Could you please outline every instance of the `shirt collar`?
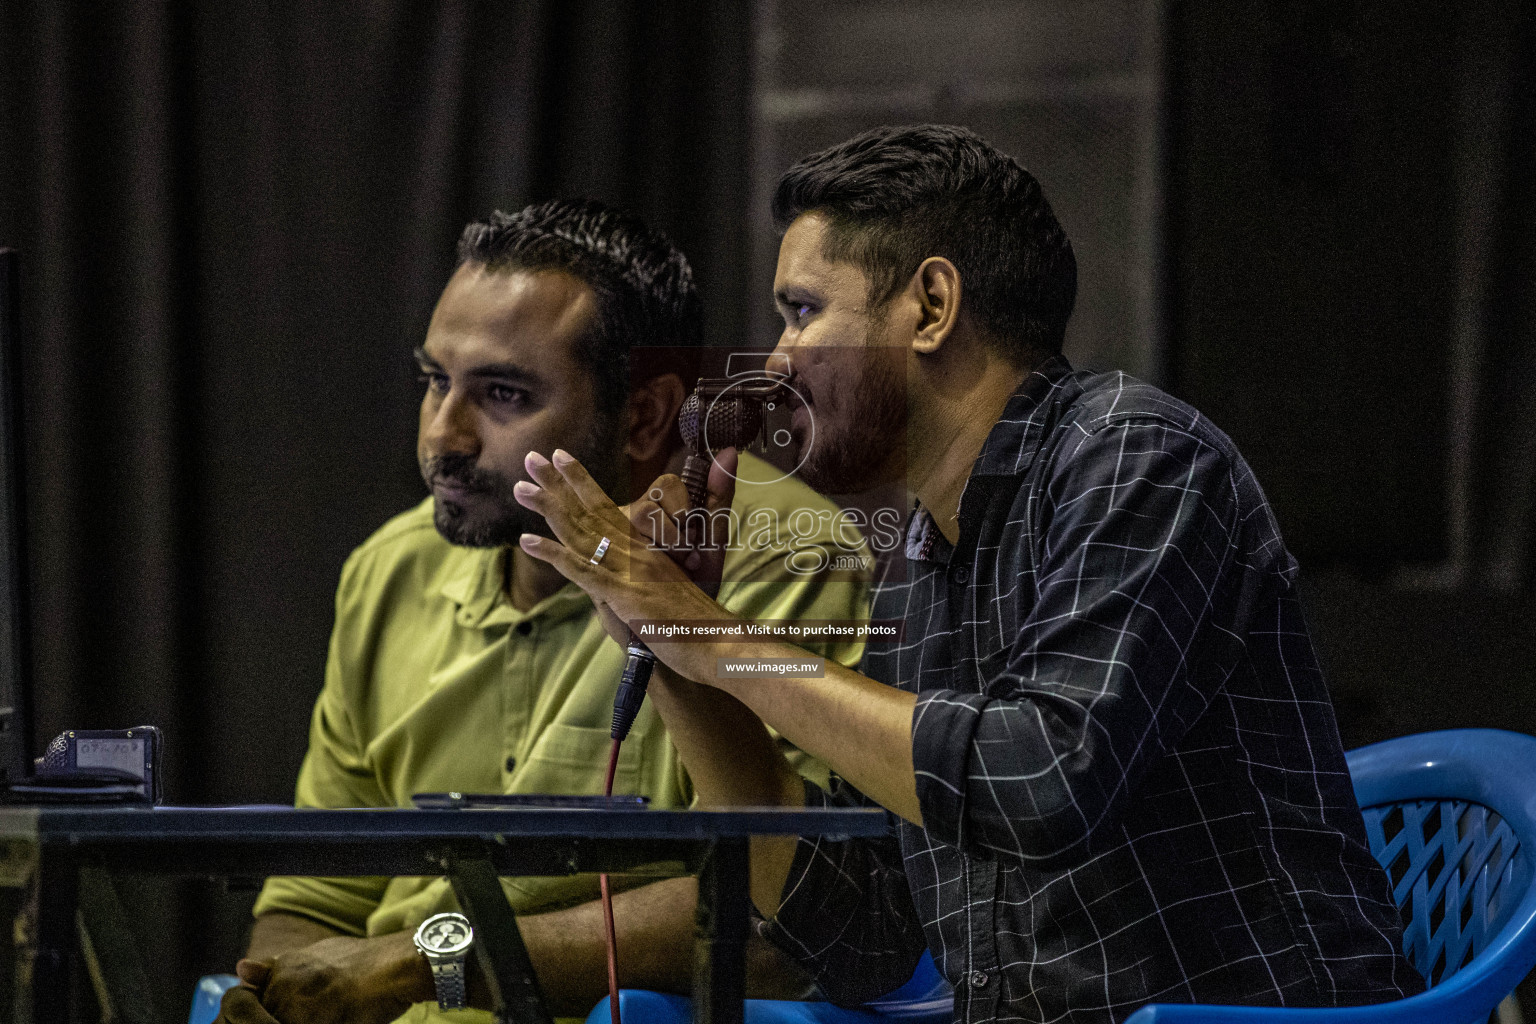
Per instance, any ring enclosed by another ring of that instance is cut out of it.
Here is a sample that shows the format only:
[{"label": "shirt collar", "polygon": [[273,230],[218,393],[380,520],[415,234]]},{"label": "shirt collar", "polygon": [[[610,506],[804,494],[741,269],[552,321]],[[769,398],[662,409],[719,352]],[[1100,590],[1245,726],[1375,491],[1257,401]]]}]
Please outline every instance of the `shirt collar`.
[{"label": "shirt collar", "polygon": [[[989,433],[976,460],[961,496],[959,512],[962,534],[967,533],[990,496],[994,482],[984,478],[1020,475],[1029,468],[1048,431],[1056,424],[1062,408],[1082,392],[1069,362],[1062,355],[1054,355],[1037,366],[1024,378],[1007,401],[1003,413]],[[947,563],[952,549],[934,522],[930,513],[918,502],[907,528],[906,557],[913,560]]]},{"label": "shirt collar", "polygon": [[575,584],[569,583],[525,612],[517,610],[506,597],[503,586],[510,549],[504,547],[492,549],[457,548],[458,562],[447,573],[439,592],[460,607],[456,618],[462,626],[486,628],[498,625],[509,625],[528,619],[547,616],[552,619],[562,619],[591,609],[590,599]]},{"label": "shirt collar", "polygon": [[1048,431],[1056,422],[1063,406],[1082,392],[1070,365],[1064,357],[1055,354],[1027,375],[1009,398],[1002,415],[990,432],[973,467],[971,477],[1019,475],[1028,468]]}]

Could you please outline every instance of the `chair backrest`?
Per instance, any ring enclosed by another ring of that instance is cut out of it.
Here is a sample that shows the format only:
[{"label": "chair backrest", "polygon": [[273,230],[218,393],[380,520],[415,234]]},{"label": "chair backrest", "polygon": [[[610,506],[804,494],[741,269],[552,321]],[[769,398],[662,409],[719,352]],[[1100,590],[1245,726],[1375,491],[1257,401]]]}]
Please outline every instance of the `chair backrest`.
[{"label": "chair backrest", "polygon": [[1405,926],[1405,952],[1430,985],[1438,984],[1471,962],[1509,920],[1518,902],[1517,896],[1531,885],[1532,857],[1499,814],[1477,803],[1446,800],[1379,805],[1365,811],[1366,828],[1373,852],[1389,872],[1395,900],[1403,914]]},{"label": "chair backrest", "polygon": [[1495,730],[1454,730],[1403,737],[1350,752],[1349,764],[1372,852],[1386,869],[1405,924],[1405,952],[1431,986],[1437,986],[1489,956],[1488,970],[1470,971],[1482,987],[1512,989],[1536,958],[1536,738]]}]

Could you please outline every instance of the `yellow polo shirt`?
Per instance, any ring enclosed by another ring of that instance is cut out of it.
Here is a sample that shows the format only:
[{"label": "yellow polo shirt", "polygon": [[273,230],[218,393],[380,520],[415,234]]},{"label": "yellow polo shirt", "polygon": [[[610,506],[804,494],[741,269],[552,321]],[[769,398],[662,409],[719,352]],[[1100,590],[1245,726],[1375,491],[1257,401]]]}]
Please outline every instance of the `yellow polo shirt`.
[{"label": "yellow polo shirt", "polygon": [[[510,605],[503,591],[507,550],[456,548],[435,531],[431,499],[388,522],[351,555],[342,572],[323,688],[314,708],[308,750],[297,781],[295,805],[302,807],[410,807],[412,794],[423,792],[601,794],[608,753],[613,694],[623,663],[623,649],[605,635],[587,595],[571,584],[522,613]],[[794,480],[780,480],[772,465],[743,454],[733,509],[741,532],[728,553],[719,600],[746,619],[867,619],[869,595],[863,574],[840,571],[804,576],[804,566],[820,564],[817,547],[845,566],[850,528],[837,522],[837,507]],[[445,878],[323,878],[276,877],[267,881],[253,912],[289,911],[311,917],[352,935],[378,935],[414,928],[429,915],[458,907]],[[650,702],[645,703],[621,751],[614,792],[646,794],[655,807],[687,806],[692,796],[688,779]],[[504,878],[513,910],[525,914],[559,909],[597,898],[596,877]],[[808,647],[849,666],[859,663],[862,642],[839,642]],[[825,767],[793,751],[801,773],[825,783]],[[424,1004],[402,1019],[440,1019]],[[763,526],[777,523],[777,541]]]}]

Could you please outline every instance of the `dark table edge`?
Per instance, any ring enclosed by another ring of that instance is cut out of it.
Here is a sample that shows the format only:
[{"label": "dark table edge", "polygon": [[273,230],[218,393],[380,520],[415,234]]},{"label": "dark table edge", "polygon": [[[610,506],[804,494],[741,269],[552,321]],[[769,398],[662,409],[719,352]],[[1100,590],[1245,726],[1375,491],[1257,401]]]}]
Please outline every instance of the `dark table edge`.
[{"label": "dark table edge", "polygon": [[197,807],[0,805],[0,838],[88,845],[122,839],[157,841],[343,841],[359,838],[433,839],[507,837],[615,838],[701,840],[759,835],[818,835],[832,837],[867,837],[885,834],[885,814],[877,810],[804,808],[747,808],[716,811],[542,808],[498,809],[376,809],[330,810],[259,807]]}]

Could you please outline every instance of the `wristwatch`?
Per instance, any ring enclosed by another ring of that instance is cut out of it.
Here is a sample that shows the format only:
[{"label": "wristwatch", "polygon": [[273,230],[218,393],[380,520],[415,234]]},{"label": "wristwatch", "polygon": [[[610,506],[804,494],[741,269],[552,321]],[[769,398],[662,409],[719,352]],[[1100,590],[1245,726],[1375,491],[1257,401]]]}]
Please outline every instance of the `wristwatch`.
[{"label": "wristwatch", "polygon": [[423,922],[414,935],[414,945],[426,958],[432,970],[438,1005],[441,1010],[461,1009],[467,1006],[466,976],[466,963],[468,952],[473,942],[473,930],[468,919],[462,913],[448,912],[434,915]]}]

